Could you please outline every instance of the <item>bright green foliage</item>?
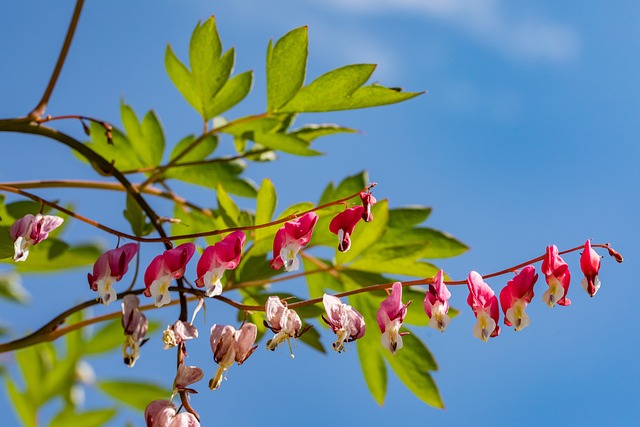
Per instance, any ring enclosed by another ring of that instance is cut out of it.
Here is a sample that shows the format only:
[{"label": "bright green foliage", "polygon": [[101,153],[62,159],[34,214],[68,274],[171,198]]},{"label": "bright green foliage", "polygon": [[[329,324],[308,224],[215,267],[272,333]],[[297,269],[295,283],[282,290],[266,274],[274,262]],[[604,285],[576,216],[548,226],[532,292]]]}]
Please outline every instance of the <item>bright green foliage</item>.
[{"label": "bright green foliage", "polygon": [[100,427],[112,419],[117,413],[117,409],[105,409],[77,412],[71,408],[66,408],[54,417],[48,427],[66,427],[72,425],[76,425],[86,427]]},{"label": "bright green foliage", "polygon": [[167,46],[165,57],[165,67],[172,81],[190,105],[207,121],[229,109],[238,103],[249,93],[252,82],[252,74],[248,72],[243,73],[229,80],[235,60],[235,53],[233,48],[223,53],[214,17],[210,17],[202,24],[197,25],[192,35],[189,48],[190,70],[177,58],[171,47]]},{"label": "bright green foliage", "polygon": [[371,76],[376,66],[372,64],[356,64],[345,66],[326,73],[298,91],[296,95],[279,110],[283,112],[323,112],[364,108],[395,103],[410,99],[421,94],[414,92],[401,92],[378,85],[363,86]]},{"label": "bright green foliage", "polygon": [[[273,184],[269,179],[264,179],[258,192],[256,200],[255,224],[265,224],[271,221],[274,214],[277,202],[277,198],[275,186]],[[269,237],[271,234],[267,228],[259,228],[254,231],[254,239],[256,242]]]},{"label": "bright green foliage", "polygon": [[[155,167],[161,162],[165,144],[164,133],[159,120],[153,111],[149,111],[140,123],[132,108],[121,101],[121,117],[125,130],[122,131],[114,127],[112,131],[112,140],[107,139],[105,128],[100,124],[93,122],[89,125],[91,141],[85,144],[93,151],[104,158],[116,168],[121,171],[135,170],[140,168]],[[111,170],[102,170],[98,168],[99,173],[107,175],[111,174]]]},{"label": "bright green foliage", "polygon": [[136,236],[144,236],[149,234],[154,231],[153,225],[147,220],[147,216],[142,210],[139,204],[135,202],[135,201],[131,195],[127,193],[126,198],[126,208],[123,212],[123,215],[130,224],[133,232]]},{"label": "bright green foliage", "polygon": [[267,50],[266,66],[267,84],[267,111],[276,111],[290,100],[298,91],[304,83],[308,50],[308,28],[304,26],[291,31],[277,41],[274,46],[270,40]]}]

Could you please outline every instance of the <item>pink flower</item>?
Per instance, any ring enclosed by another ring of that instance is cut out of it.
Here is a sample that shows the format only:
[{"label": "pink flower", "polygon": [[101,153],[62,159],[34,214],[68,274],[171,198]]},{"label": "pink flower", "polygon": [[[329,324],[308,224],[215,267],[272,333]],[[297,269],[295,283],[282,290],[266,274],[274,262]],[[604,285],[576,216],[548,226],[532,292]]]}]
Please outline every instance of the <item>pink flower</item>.
[{"label": "pink flower", "polygon": [[14,243],[14,252],[13,261],[25,261],[28,256],[30,247],[39,243],[47,238],[49,233],[63,223],[63,218],[56,216],[36,214],[36,215],[27,214],[15,222],[10,229],[10,235]]},{"label": "pink flower", "polygon": [[430,284],[425,296],[424,303],[424,309],[429,319],[429,326],[430,326],[443,332],[450,322],[450,318],[447,314],[450,307],[449,302],[451,294],[444,283],[443,276],[444,275],[443,270],[440,270],[435,277],[433,284]]},{"label": "pink flower", "polygon": [[396,351],[402,348],[403,344],[402,337],[406,333],[400,333],[399,330],[406,315],[407,308],[411,301],[406,304],[402,304],[402,284],[396,281],[392,286],[391,294],[385,300],[381,302],[380,307],[376,315],[376,319],[382,333],[381,341],[383,347],[387,348],[391,353],[395,355]]},{"label": "pink flower", "polygon": [[190,323],[179,320],[172,325],[167,327],[163,333],[162,340],[164,344],[164,350],[175,347],[188,340],[198,337],[198,330]]},{"label": "pink flower", "polygon": [[140,356],[140,347],[146,341],[144,338],[148,328],[148,321],[145,315],[139,311],[139,301],[136,295],[126,295],[122,300],[122,324],[126,338],[123,348],[123,353],[124,361],[128,366],[133,367],[135,363]]},{"label": "pink flower", "polygon": [[154,400],[145,408],[145,421],[147,427],[200,427],[200,424],[197,418],[192,414],[188,412],[183,412],[177,415],[175,405],[169,401],[165,400]]},{"label": "pink flower", "polygon": [[273,269],[277,270],[284,266],[285,271],[295,271],[299,269],[299,262],[297,255],[301,248],[307,245],[310,240],[314,227],[318,219],[317,213],[309,212],[292,221],[286,222],[283,227],[278,230],[275,236],[273,248],[273,259],[270,264]]},{"label": "pink flower", "polygon": [[364,209],[362,213],[362,219],[366,222],[371,222],[373,219],[373,215],[371,211],[372,207],[377,201],[373,195],[368,191],[366,192],[360,192],[360,196],[362,203]]},{"label": "pink flower", "polygon": [[338,352],[344,351],[344,343],[353,341],[364,336],[366,329],[365,322],[362,315],[349,305],[345,304],[338,298],[332,295],[324,294],[323,299],[323,303],[327,316],[322,318],[330,327],[337,336],[337,341],[331,346]]},{"label": "pink flower", "polygon": [[590,241],[587,239],[584,250],[581,255],[580,262],[581,270],[585,276],[582,281],[582,286],[592,298],[599,289],[601,284],[598,275],[600,267],[601,258],[590,245]]},{"label": "pink flower", "polygon": [[221,241],[205,249],[197,265],[197,272],[198,278],[195,282],[198,287],[206,287],[205,294],[209,297],[220,295],[222,291],[222,285],[220,280],[226,270],[233,270],[238,266],[242,252],[242,248],[246,239],[245,234],[241,231],[235,231],[227,236]]},{"label": "pink flower", "polygon": [[530,318],[525,312],[525,308],[531,301],[534,295],[533,287],[539,277],[533,266],[526,266],[512,279],[507,284],[500,293],[500,301],[505,318],[504,323],[508,326],[514,326],[516,332],[530,325]]},{"label": "pink flower", "polygon": [[558,254],[558,248],[554,245],[547,246],[545,256],[541,266],[541,270],[544,275],[549,288],[543,295],[542,300],[550,307],[554,307],[556,303],[562,306],[567,306],[572,303],[567,297],[568,290],[570,283],[570,272],[567,264]]},{"label": "pink flower", "polygon": [[477,324],[474,326],[473,335],[485,342],[491,337],[497,337],[500,329],[498,325],[499,317],[499,307],[498,300],[490,286],[484,282],[481,275],[474,271],[471,271],[467,280],[469,291],[467,302],[472,309],[477,319]]},{"label": "pink flower", "polygon": [[113,286],[114,283],[120,281],[128,269],[128,265],[138,251],[138,246],[134,243],[130,243],[108,251],[99,256],[93,267],[93,274],[88,273],[88,281],[91,289],[99,293],[102,304],[107,305],[118,298]]},{"label": "pink flower", "polygon": [[338,250],[342,252],[348,251],[351,245],[351,241],[350,237],[353,232],[355,227],[362,217],[365,211],[362,206],[358,206],[346,209],[335,216],[330,223],[329,228],[331,232],[338,235],[339,242],[338,245]]},{"label": "pink flower", "polygon": [[294,356],[291,347],[290,338],[298,338],[301,334],[302,321],[296,312],[288,308],[282,302],[278,296],[270,296],[265,305],[266,319],[265,326],[275,333],[274,337],[266,342],[266,346],[268,350],[274,351],[281,342],[288,341],[292,359]]},{"label": "pink flower", "polygon": [[174,381],[173,386],[173,393],[174,395],[180,392],[195,393],[197,392],[187,386],[195,383],[199,381],[204,377],[204,373],[199,367],[195,366],[188,366],[181,364],[178,368]]},{"label": "pink flower", "polygon": [[164,253],[155,257],[147,268],[144,276],[145,288],[144,295],[148,297],[153,296],[154,304],[158,307],[162,306],[170,302],[170,295],[168,289],[173,280],[183,277],[187,263],[193,255],[195,250],[195,245],[192,243],[184,243],[173,249],[165,250]]},{"label": "pink flower", "polygon": [[209,381],[209,388],[213,390],[220,387],[223,375],[234,362],[240,365],[250,356],[257,347],[254,345],[257,335],[257,328],[255,324],[250,323],[246,323],[238,330],[229,325],[214,325],[211,329],[210,342],[212,350],[214,354],[214,361],[219,365],[214,377]]}]

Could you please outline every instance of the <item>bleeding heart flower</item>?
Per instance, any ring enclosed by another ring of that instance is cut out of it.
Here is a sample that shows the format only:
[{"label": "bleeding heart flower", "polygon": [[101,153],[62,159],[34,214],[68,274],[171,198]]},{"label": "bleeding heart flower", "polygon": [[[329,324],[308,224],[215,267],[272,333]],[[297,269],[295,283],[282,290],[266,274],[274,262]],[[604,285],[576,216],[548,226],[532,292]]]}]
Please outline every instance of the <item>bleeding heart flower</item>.
[{"label": "bleeding heart flower", "polygon": [[541,270],[544,275],[549,288],[544,293],[542,299],[549,307],[554,307],[556,303],[562,306],[567,306],[572,303],[567,297],[570,281],[570,272],[567,263],[559,256],[557,247],[554,245],[547,246],[545,256],[542,262]]},{"label": "bleeding heart flower", "polygon": [[228,235],[221,241],[205,249],[197,265],[197,272],[198,278],[195,282],[198,287],[206,287],[205,293],[207,297],[211,297],[222,294],[222,285],[220,280],[226,270],[233,270],[238,266],[242,252],[242,248],[246,239],[246,235],[241,231],[237,231]]},{"label": "bleeding heart flower", "polygon": [[99,256],[93,267],[93,274],[88,273],[88,280],[91,290],[99,292],[101,303],[105,305],[109,304],[117,299],[117,295],[113,287],[114,283],[120,281],[128,269],[128,264],[134,257],[138,250],[138,245],[134,243],[129,243],[118,248],[107,251]]},{"label": "bleeding heart flower", "polygon": [[324,294],[323,299],[323,303],[327,316],[322,318],[330,327],[337,336],[337,340],[332,345],[334,349],[338,352],[344,351],[344,343],[353,341],[364,336],[366,329],[365,322],[363,316],[349,305],[344,303],[338,298],[332,295]]},{"label": "bleeding heart flower", "polygon": [[601,262],[601,258],[590,245],[590,241],[587,240],[580,259],[581,270],[585,276],[582,281],[581,285],[592,298],[599,289],[601,284],[598,275]]},{"label": "bleeding heart flower", "polygon": [[351,245],[351,241],[350,237],[353,232],[355,227],[363,216],[364,208],[360,205],[355,207],[346,209],[335,216],[330,223],[329,229],[332,233],[337,234],[339,241],[338,246],[338,250],[342,252],[348,251]]},{"label": "bleeding heart flower", "polygon": [[162,306],[170,302],[170,295],[168,288],[173,280],[183,277],[187,264],[195,252],[195,245],[192,243],[184,243],[173,249],[165,250],[162,254],[155,257],[147,268],[144,277],[145,286],[144,295],[148,297],[153,296],[154,304],[158,307]]},{"label": "bleeding heart flower", "polygon": [[507,326],[513,326],[516,332],[530,325],[530,318],[525,312],[525,308],[531,301],[534,295],[533,287],[539,277],[533,266],[526,266],[512,279],[508,281],[507,286],[503,288],[500,294],[500,301],[504,315],[505,315],[504,322]]},{"label": "bleeding heart flower", "polygon": [[402,336],[408,332],[400,333],[399,330],[406,316],[407,308],[411,301],[406,304],[402,304],[402,284],[396,281],[392,286],[391,294],[385,300],[381,302],[380,307],[376,315],[376,319],[382,333],[381,341],[383,347],[387,348],[391,353],[395,355],[396,351],[402,348],[403,344]]},{"label": "bleeding heart flower", "polygon": [[214,361],[219,365],[214,377],[209,381],[209,388],[213,390],[219,388],[223,379],[223,375],[235,361],[240,366],[253,352],[258,347],[254,345],[257,335],[257,328],[255,324],[249,323],[245,323],[238,331],[233,326],[227,325],[214,325],[211,329],[210,342],[212,350],[214,354]]},{"label": "bleeding heart flower", "polygon": [[490,286],[484,282],[481,275],[475,271],[471,271],[467,279],[469,294],[467,302],[472,309],[477,319],[477,324],[474,326],[473,335],[485,342],[491,337],[495,337],[499,335],[500,326],[498,326],[499,316],[499,307],[498,300]]},{"label": "bleeding heart flower", "polygon": [[286,222],[283,227],[278,230],[275,236],[273,247],[273,259],[270,264],[273,269],[278,270],[284,266],[285,271],[295,271],[299,269],[299,262],[297,255],[301,248],[308,244],[319,216],[313,212],[309,212],[292,221]]},{"label": "bleeding heart flower", "polygon": [[443,277],[444,273],[441,269],[434,278],[433,284],[430,284],[425,296],[424,303],[424,309],[429,319],[429,326],[430,326],[443,332],[450,322],[450,318],[447,314],[450,308],[449,301],[451,294],[444,283]]},{"label": "bleeding heart flower", "polygon": [[63,223],[63,218],[56,216],[36,214],[36,215],[27,214],[13,223],[10,229],[10,235],[14,243],[14,253],[13,260],[17,262],[26,260],[29,254],[29,248],[39,243],[47,238],[49,233]]}]

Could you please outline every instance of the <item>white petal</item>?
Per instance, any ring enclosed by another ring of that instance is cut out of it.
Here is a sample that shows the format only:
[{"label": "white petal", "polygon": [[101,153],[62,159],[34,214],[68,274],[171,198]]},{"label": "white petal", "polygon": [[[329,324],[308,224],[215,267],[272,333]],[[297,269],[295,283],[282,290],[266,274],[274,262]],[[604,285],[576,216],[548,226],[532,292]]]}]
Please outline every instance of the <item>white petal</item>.
[{"label": "white petal", "polygon": [[97,291],[100,295],[101,303],[105,305],[109,305],[109,304],[117,299],[117,294],[113,287],[113,283],[115,282],[113,277],[108,276],[103,278],[99,279],[97,283]]},{"label": "white petal", "polygon": [[158,307],[168,304],[171,300],[170,294],[168,290],[169,285],[161,279],[158,279],[153,282],[150,287],[150,292],[154,301],[154,304]]}]

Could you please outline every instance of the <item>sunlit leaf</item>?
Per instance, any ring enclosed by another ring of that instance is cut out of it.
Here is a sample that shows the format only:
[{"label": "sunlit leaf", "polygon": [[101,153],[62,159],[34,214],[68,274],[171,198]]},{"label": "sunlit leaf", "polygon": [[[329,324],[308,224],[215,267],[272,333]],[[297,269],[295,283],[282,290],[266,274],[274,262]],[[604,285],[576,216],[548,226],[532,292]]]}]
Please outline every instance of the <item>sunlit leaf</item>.
[{"label": "sunlit leaf", "polygon": [[240,196],[254,198],[257,193],[257,189],[254,183],[246,179],[239,177],[246,167],[244,162],[237,160],[203,164],[186,167],[172,168],[165,173],[166,176],[175,179],[213,189],[217,189],[218,184],[222,184],[227,191]]},{"label": "sunlit leaf", "polygon": [[388,213],[388,204],[386,199],[378,201],[372,208],[372,212],[374,217],[374,221],[368,223],[361,220],[356,227],[352,235],[352,245],[348,252],[336,252],[336,264],[341,265],[347,263],[355,259],[361,254],[367,251],[372,246],[381,239],[387,229]]},{"label": "sunlit leaf", "polygon": [[308,34],[307,27],[305,26],[291,31],[278,40],[275,45],[270,41],[267,51],[267,110],[272,111],[276,110],[290,100],[302,86],[304,82],[307,57]]},{"label": "sunlit leaf", "polygon": [[195,137],[191,135],[181,140],[173,149],[170,157],[170,161],[173,161],[178,155],[183,153],[183,151],[188,150],[188,152],[180,157],[178,163],[184,163],[196,161],[201,161],[214,152],[218,144],[218,139],[216,135],[209,135],[201,139],[196,145],[191,148],[195,141]]},{"label": "sunlit leaf", "polygon": [[303,139],[299,138],[294,135],[281,133],[256,133],[252,136],[254,141],[264,146],[274,150],[278,150],[286,153],[303,156],[311,156],[320,155],[321,153],[308,147],[309,143]]},{"label": "sunlit leaf", "polygon": [[290,134],[306,141],[310,142],[320,137],[341,133],[354,133],[356,130],[344,127],[334,124],[309,124],[290,132]]},{"label": "sunlit leaf", "polygon": [[216,190],[219,211],[220,215],[224,218],[225,222],[228,227],[236,227],[240,225],[240,210],[236,204],[231,197],[227,194],[222,185],[219,183]]},{"label": "sunlit leaf", "polygon": [[123,102],[121,102],[121,117],[128,141],[130,142],[132,148],[138,155],[144,166],[156,166],[161,162],[165,146],[165,142],[163,130],[159,120],[153,111],[149,111],[144,117],[141,123],[139,122],[136,114],[132,108]]},{"label": "sunlit leaf", "polygon": [[253,73],[248,71],[237,75],[228,80],[214,97],[211,102],[211,106],[207,114],[214,117],[230,109],[244,99],[251,90],[253,79]]},{"label": "sunlit leaf", "polygon": [[[276,190],[272,182],[267,178],[262,181],[261,187],[258,192],[256,200],[256,206],[255,221],[257,225],[271,222],[273,216],[275,211],[277,201]],[[254,238],[256,242],[270,235],[270,231],[263,228],[259,228],[254,231]]]},{"label": "sunlit leaf", "polygon": [[19,418],[23,423],[25,427],[37,427],[37,421],[36,416],[37,414],[37,406],[33,407],[33,402],[28,399],[24,394],[22,394],[10,377],[4,377],[7,394],[11,400],[12,406]]},{"label": "sunlit leaf", "polygon": [[[327,290],[337,292],[343,290],[343,286],[340,280],[335,276],[335,272],[329,272],[319,273],[310,273],[305,275],[309,290],[309,297],[314,298],[321,297]],[[328,260],[317,259],[313,261],[306,257],[302,257],[302,262],[305,272],[310,272],[323,269],[331,266],[332,264]]]}]

